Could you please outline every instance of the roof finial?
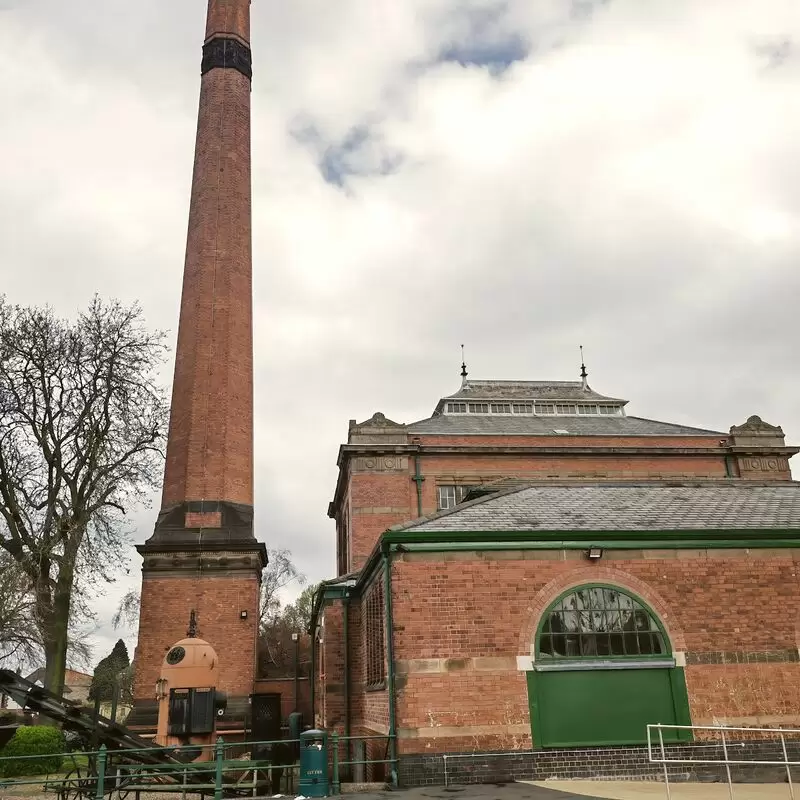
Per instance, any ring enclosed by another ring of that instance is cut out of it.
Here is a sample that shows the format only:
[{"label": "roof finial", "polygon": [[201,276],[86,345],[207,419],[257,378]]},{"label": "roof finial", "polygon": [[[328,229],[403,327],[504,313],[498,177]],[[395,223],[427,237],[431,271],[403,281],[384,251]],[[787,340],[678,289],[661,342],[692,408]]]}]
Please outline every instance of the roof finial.
[{"label": "roof finial", "polygon": [[584,362],[583,345],[579,346],[581,357],[581,371],[582,387],[584,390],[588,390],[588,373]]},{"label": "roof finial", "polygon": [[197,623],[196,614],[194,609],[191,609],[190,615],[189,626],[187,632],[187,637],[192,638],[197,638]]},{"label": "roof finial", "polygon": [[464,344],[461,345],[462,357],[461,373],[462,381],[462,385],[466,383],[468,374],[465,362],[464,353]]}]

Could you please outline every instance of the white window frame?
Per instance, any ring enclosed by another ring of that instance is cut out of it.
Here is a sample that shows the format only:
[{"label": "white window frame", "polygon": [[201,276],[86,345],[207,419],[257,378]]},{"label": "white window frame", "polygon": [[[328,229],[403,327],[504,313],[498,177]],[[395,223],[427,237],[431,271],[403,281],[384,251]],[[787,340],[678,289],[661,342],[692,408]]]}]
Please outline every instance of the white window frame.
[{"label": "white window frame", "polygon": [[[463,499],[470,489],[474,487],[474,484],[441,484],[437,486],[437,511],[442,511],[449,510],[456,507]],[[442,505],[443,489],[447,496],[447,505]]]}]

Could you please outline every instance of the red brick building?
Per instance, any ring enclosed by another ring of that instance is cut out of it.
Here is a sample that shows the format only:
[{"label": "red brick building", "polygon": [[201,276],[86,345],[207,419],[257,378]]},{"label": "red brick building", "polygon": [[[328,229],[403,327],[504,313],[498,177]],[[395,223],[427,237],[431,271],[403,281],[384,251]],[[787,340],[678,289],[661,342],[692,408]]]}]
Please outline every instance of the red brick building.
[{"label": "red brick building", "polygon": [[800,558],[800,484],[792,483],[788,460],[799,448],[785,446],[783,431],[755,417],[725,432],[692,428],[628,415],[625,401],[595,393],[584,379],[579,382],[464,381],[460,391],[439,401],[431,418],[404,425],[377,414],[360,425],[351,420],[347,443],[340,448],[338,484],[329,511],[337,530],[337,574],[317,597],[317,724],[347,734],[389,736],[368,746],[374,759],[397,753],[401,780],[416,782],[433,754],[641,744],[647,723],[800,724],[800,597],[797,574]]}]

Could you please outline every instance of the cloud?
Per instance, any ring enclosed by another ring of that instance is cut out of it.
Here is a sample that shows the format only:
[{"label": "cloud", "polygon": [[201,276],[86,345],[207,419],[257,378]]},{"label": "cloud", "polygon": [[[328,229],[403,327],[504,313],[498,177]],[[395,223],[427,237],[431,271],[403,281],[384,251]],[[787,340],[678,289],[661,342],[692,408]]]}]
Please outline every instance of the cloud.
[{"label": "cloud", "polygon": [[[297,0],[253,5],[253,98],[257,530],[270,547],[290,547],[300,568],[316,581],[334,571],[334,528],[324,514],[336,480],[336,456],[350,418],[365,419],[378,409],[399,422],[428,416],[439,397],[457,388],[462,341],[473,377],[569,379],[577,376],[577,346],[585,345],[593,387],[631,400],[630,413],[725,430],[755,412],[784,427],[791,441],[800,440],[794,322],[800,248],[799,18],[794,0],[689,1],[447,0]],[[15,302],[49,302],[71,314],[95,292],[141,301],[152,324],[176,330],[196,117],[203,4],[197,0],[122,2],[34,0],[1,5],[3,29],[26,58],[9,61],[1,88],[0,249],[4,290]],[[155,517],[142,513],[138,538],[149,536]]]}]

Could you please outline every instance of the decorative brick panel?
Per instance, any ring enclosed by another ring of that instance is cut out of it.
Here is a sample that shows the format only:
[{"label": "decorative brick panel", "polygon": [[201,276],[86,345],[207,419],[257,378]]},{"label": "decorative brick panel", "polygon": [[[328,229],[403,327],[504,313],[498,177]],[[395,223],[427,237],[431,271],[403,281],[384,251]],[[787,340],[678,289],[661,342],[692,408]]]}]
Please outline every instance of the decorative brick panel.
[{"label": "decorative brick panel", "polygon": [[218,511],[216,512],[187,512],[185,515],[185,528],[222,528],[222,513]]}]

